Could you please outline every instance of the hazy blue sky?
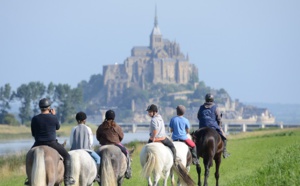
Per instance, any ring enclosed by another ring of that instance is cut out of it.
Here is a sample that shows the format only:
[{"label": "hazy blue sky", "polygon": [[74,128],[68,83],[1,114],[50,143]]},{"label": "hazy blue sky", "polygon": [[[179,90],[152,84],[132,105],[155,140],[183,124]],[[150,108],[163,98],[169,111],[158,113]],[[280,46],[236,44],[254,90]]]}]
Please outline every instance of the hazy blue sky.
[{"label": "hazy blue sky", "polygon": [[74,87],[82,80],[89,80],[91,75],[102,73],[102,66],[107,64],[122,63],[129,56],[133,46],[149,46],[149,37],[154,23],[155,3],[157,7],[158,23],[164,38],[180,43],[181,50],[185,54],[189,54],[190,62],[196,64],[199,70],[199,78],[209,86],[216,89],[223,88],[235,99],[245,102],[290,103],[300,103],[300,77],[299,73],[300,65],[300,0],[240,0],[206,1],[193,0],[187,1],[177,1],[173,0],[155,1],[128,0],[120,1],[88,1],[66,0],[60,1],[0,0],[0,87],[9,82],[14,90],[23,83],[28,83],[32,81],[40,81],[47,85],[51,81],[55,83],[67,83]]}]

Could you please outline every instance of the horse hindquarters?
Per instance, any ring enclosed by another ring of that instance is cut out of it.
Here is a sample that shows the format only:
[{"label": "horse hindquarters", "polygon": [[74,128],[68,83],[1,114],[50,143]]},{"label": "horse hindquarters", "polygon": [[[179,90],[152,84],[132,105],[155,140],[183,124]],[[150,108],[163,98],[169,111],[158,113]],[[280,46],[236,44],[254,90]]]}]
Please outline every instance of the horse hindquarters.
[{"label": "horse hindquarters", "polygon": [[75,182],[74,186],[78,186],[80,185],[84,186],[88,186],[92,185],[97,173],[97,170],[96,165],[94,159],[90,156],[91,155],[84,150],[80,149],[76,150],[73,150],[69,152],[71,159],[71,177],[73,177],[74,178],[76,182]]},{"label": "horse hindquarters", "polygon": [[[39,147],[34,150],[33,151],[32,155],[33,157],[31,173],[31,178],[29,181],[31,184],[31,186],[46,186],[46,174],[45,167],[46,169],[45,162],[45,154],[43,148],[42,148]],[[54,183],[53,184],[54,186]]]}]

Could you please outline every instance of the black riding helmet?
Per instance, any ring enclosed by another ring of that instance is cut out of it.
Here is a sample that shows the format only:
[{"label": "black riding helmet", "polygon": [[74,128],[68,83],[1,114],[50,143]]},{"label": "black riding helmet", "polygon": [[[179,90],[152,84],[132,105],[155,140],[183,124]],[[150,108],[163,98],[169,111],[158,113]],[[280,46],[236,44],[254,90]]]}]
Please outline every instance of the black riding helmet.
[{"label": "black riding helmet", "polygon": [[158,112],[158,109],[156,105],[152,104],[148,106],[146,111],[149,111]]},{"label": "black riding helmet", "polygon": [[78,121],[82,121],[86,120],[87,117],[85,113],[83,112],[78,112],[76,115],[76,120]]},{"label": "black riding helmet", "polygon": [[46,98],[44,98],[40,100],[39,103],[39,107],[42,108],[46,108],[50,106],[51,104],[50,100]]},{"label": "black riding helmet", "polygon": [[214,102],[214,98],[212,94],[211,93],[207,93],[209,94],[206,94],[205,99],[206,102]]},{"label": "black riding helmet", "polygon": [[108,120],[114,120],[115,118],[115,112],[112,110],[108,110],[105,115],[105,119]]}]

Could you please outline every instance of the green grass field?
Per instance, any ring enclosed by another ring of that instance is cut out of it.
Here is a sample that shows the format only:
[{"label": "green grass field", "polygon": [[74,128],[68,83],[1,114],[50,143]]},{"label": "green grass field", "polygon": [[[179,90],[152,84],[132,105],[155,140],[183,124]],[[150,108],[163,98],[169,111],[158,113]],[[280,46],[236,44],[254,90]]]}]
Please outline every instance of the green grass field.
[{"label": "green grass field", "polygon": [[[300,129],[278,129],[269,131],[265,130],[248,133],[241,133],[233,136],[229,136],[228,145],[228,151],[232,154],[228,159],[222,159],[220,171],[220,178],[219,182],[221,186],[296,186],[300,185]],[[24,181],[26,177],[25,172],[25,153],[7,157],[0,157],[0,186],[14,186],[23,185]],[[125,179],[124,184],[126,186],[136,185],[134,186],[147,185],[147,181],[140,176],[141,172],[141,167],[139,161],[139,153],[143,144],[137,143],[130,143],[136,146],[136,150],[133,155],[133,161],[132,165],[133,173],[133,177],[129,180]],[[215,185],[214,175],[215,169],[213,166],[210,172],[209,185]],[[195,182],[197,182],[195,166],[192,166],[190,173]],[[200,159],[202,171],[201,175],[202,183],[204,171],[202,164],[202,159]]]}]

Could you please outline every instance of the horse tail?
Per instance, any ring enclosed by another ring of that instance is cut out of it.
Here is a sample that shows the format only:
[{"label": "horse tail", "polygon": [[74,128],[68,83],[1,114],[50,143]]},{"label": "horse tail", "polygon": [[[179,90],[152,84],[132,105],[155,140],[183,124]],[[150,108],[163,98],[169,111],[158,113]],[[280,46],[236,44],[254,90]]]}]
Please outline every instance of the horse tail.
[{"label": "horse tail", "polygon": [[147,154],[147,159],[143,167],[142,174],[143,177],[146,178],[150,177],[153,170],[154,170],[156,162],[155,155],[153,153],[149,152]]},{"label": "horse tail", "polygon": [[45,165],[44,150],[41,148],[39,147],[35,149],[33,155],[33,163],[31,177],[31,185],[34,186],[46,186],[46,176]]},{"label": "horse tail", "polygon": [[173,164],[172,169],[178,176],[178,178],[179,178],[182,183],[183,181],[186,185],[190,186],[195,185],[195,183],[188,173],[188,172],[185,166],[180,162],[176,163],[178,164]]},{"label": "horse tail", "polygon": [[79,186],[80,182],[79,184],[80,176],[80,161],[81,163],[80,159],[79,154],[74,151],[75,152],[71,151],[69,152],[71,159],[71,177],[73,177],[75,181],[75,185],[73,186]]},{"label": "horse tail", "polygon": [[101,186],[113,186],[117,185],[115,175],[111,161],[111,157],[110,153],[106,150],[102,152],[101,159]]}]

